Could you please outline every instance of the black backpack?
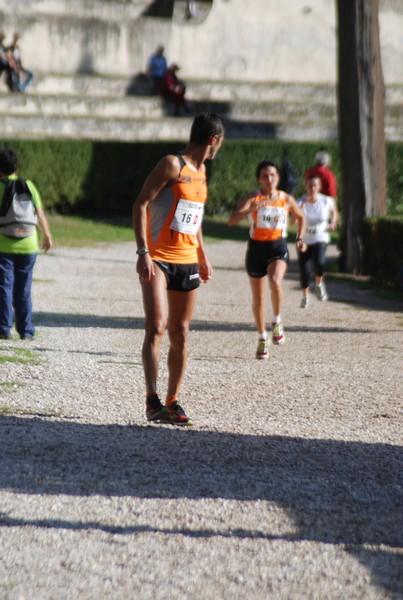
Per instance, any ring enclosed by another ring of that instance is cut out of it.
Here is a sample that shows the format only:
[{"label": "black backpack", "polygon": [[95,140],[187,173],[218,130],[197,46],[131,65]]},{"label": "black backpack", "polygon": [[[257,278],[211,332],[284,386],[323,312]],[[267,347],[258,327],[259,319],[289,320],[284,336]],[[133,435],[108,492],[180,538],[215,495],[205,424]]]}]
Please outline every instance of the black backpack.
[{"label": "black backpack", "polygon": [[33,196],[25,180],[21,179],[11,180],[6,180],[0,179],[0,182],[5,186],[0,208],[0,233],[7,236],[15,238],[24,238],[33,235],[38,221]]}]

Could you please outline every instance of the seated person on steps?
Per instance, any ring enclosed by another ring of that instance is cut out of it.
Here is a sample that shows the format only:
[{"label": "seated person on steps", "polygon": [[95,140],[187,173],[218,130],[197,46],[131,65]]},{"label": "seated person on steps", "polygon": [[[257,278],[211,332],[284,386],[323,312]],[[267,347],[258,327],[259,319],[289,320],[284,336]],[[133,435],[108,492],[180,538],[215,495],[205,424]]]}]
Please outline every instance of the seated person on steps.
[{"label": "seated person on steps", "polygon": [[161,95],[174,104],[174,116],[180,116],[181,112],[189,112],[189,108],[185,99],[186,86],[184,84],[177,76],[176,72],[180,69],[176,63],[172,63],[168,68],[163,77],[161,85]]}]

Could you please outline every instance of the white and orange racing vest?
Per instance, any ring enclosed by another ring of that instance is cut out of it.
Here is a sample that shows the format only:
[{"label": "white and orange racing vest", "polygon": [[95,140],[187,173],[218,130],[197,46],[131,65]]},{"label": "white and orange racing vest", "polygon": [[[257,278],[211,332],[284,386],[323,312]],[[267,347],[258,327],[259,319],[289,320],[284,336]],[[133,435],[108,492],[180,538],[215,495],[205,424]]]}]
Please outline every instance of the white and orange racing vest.
[{"label": "white and orange racing vest", "polygon": [[163,189],[154,201],[149,204],[147,223],[147,245],[152,259],[171,263],[188,264],[197,263],[197,251],[198,245],[197,234],[202,223],[205,203],[207,199],[207,184],[205,172],[195,172],[186,164],[183,158],[179,156],[182,166],[177,180],[171,185]]},{"label": "white and orange racing vest", "polygon": [[256,207],[248,216],[250,227],[249,233],[252,240],[261,241],[271,241],[287,237],[288,214],[287,195],[284,191],[278,191],[278,196],[274,203],[267,199],[267,196],[258,190],[252,204]]}]

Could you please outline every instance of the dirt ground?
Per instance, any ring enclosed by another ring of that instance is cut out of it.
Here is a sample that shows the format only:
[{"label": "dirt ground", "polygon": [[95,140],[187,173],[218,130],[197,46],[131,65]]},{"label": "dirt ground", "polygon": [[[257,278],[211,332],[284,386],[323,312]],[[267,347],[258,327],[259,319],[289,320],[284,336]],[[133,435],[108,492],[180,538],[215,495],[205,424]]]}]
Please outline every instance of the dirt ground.
[{"label": "dirt ground", "polygon": [[[224,599],[393,599],[403,598],[402,505],[402,302],[379,299],[374,293],[342,280],[328,279],[329,302],[321,303],[313,296],[308,310],[299,309],[300,295],[294,253],[286,279],[283,317],[287,339],[283,346],[271,346],[268,361],[255,360],[257,337],[252,324],[250,293],[243,265],[245,243],[225,241],[207,245],[215,277],[201,288],[191,330],[189,360],[180,400],[195,422],[192,428],[146,424],[144,405],[144,386],[141,359],[143,314],[140,290],[135,271],[135,247],[131,243],[74,249],[61,248],[38,258],[34,286],[34,308],[37,331],[34,341],[0,341],[0,599]],[[166,343],[163,344],[159,393],[166,394]]]}]

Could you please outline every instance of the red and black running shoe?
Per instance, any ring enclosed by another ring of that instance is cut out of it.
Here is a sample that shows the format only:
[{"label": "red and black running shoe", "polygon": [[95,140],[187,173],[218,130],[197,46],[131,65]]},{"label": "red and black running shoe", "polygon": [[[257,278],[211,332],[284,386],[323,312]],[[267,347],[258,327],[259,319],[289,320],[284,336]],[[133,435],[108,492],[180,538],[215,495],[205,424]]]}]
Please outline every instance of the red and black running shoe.
[{"label": "red and black running shoe", "polygon": [[171,421],[171,414],[168,408],[163,405],[162,404],[157,394],[155,394],[147,398],[146,403],[146,415],[148,421],[158,421],[170,423]]},{"label": "red and black running shoe", "polygon": [[176,400],[174,403],[167,407],[169,411],[172,424],[181,425],[193,425],[192,421],[186,414],[184,410]]}]

